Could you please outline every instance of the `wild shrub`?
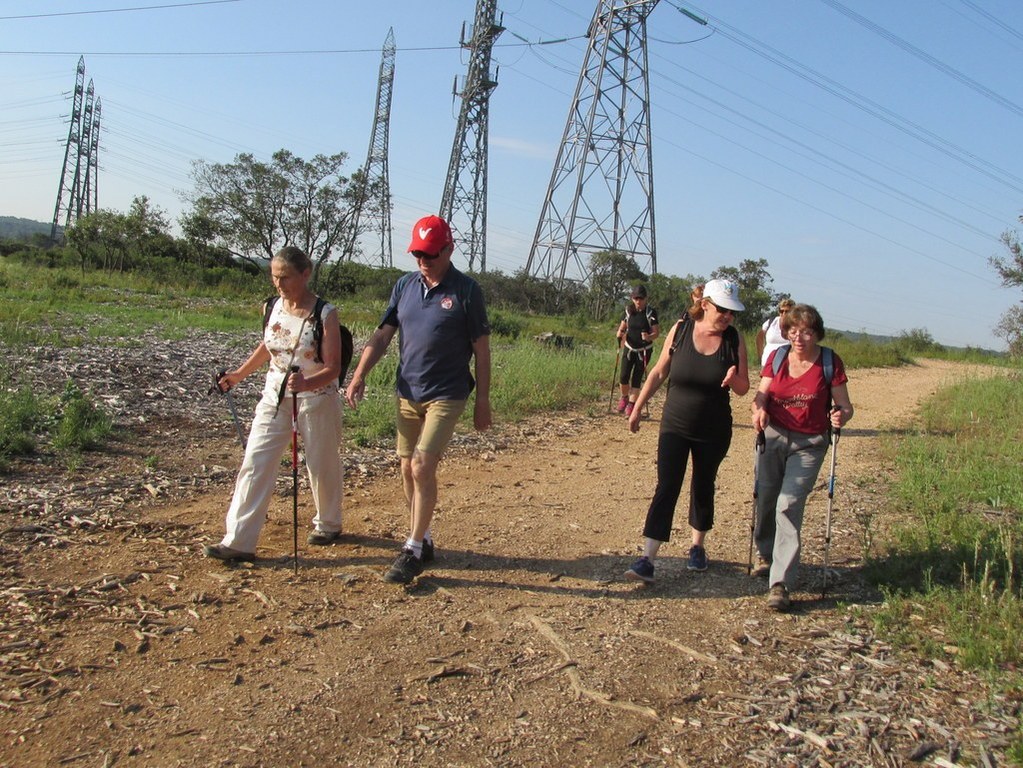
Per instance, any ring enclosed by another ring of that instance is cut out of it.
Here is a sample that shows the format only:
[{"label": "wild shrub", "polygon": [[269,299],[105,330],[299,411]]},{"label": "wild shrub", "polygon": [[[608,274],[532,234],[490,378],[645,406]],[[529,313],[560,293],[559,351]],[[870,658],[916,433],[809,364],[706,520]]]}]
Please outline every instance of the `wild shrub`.
[{"label": "wild shrub", "polygon": [[92,403],[70,379],[61,398],[61,413],[53,440],[54,447],[61,450],[74,452],[98,448],[112,432],[112,420],[103,410]]}]

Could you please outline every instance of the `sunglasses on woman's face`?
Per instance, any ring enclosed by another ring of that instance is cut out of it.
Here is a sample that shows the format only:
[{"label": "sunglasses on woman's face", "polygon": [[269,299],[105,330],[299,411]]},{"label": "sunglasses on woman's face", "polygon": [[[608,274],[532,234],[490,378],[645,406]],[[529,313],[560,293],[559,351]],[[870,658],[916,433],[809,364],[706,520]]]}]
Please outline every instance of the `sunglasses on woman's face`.
[{"label": "sunglasses on woman's face", "polygon": [[734,310],[723,308],[717,305],[712,301],[708,302],[716,309],[718,313],[723,314],[729,314],[734,315]]}]

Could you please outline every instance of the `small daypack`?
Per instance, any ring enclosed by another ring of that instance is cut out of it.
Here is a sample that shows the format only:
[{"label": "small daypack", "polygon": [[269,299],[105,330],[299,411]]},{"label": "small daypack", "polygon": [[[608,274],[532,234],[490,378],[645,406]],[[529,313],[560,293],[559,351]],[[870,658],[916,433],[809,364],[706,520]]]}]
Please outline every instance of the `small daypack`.
[{"label": "small daypack", "polygon": [[[339,323],[341,342],[341,367],[338,381],[339,387],[342,387],[354,354],[354,341],[350,330],[344,325]],[[323,298],[317,297],[312,316],[314,321],[313,328],[313,334],[318,362],[322,362],[322,343],[324,330],[323,319],[323,311],[327,303]],[[267,298],[265,302],[262,326],[264,332],[279,295],[275,294]]]}]

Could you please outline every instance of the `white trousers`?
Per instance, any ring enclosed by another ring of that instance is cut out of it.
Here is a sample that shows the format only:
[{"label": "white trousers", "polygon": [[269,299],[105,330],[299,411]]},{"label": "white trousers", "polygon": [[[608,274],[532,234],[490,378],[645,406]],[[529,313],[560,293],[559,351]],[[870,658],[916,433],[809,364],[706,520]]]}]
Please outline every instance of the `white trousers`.
[{"label": "white trousers", "polygon": [[[233,549],[251,553],[255,551],[260,531],[263,527],[285,449],[290,445],[292,430],[292,398],[287,396],[277,412],[276,395],[264,395],[256,408],[243,462],[238,474],[231,504],[226,516],[226,532],[221,544]],[[342,526],[343,467],[339,451],[342,437],[342,406],[339,394],[333,391],[323,394],[298,398],[297,430],[301,436],[316,515],[312,520],[316,529],[329,532],[341,531]]]}]

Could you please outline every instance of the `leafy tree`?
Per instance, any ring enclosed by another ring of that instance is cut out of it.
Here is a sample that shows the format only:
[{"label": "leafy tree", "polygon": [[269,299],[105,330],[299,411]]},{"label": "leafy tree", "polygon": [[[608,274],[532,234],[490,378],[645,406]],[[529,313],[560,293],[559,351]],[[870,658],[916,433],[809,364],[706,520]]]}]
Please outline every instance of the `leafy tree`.
[{"label": "leafy tree", "polygon": [[770,287],[774,280],[767,271],[768,263],[765,259],[745,259],[736,267],[720,267],[710,274],[712,279],[730,279],[739,285],[740,299],[747,309],[736,315],[736,326],[743,331],[753,331],[760,327],[765,317],[773,314],[774,306],[778,300]]},{"label": "leafy tree", "polygon": [[90,263],[109,271],[123,270],[127,245],[125,235],[124,216],[108,209],[100,209],[86,216],[79,218],[65,232],[66,243],[78,254],[82,273]]},{"label": "leafy tree", "polygon": [[348,155],[342,153],[326,156],[319,153],[308,162],[283,149],[276,152],[269,163],[258,161],[249,153],[238,154],[233,163],[221,164],[195,161],[192,174],[196,189],[189,199],[193,207],[181,222],[183,231],[206,247],[214,245],[227,249],[233,255],[254,264],[270,259],[281,246],[294,245],[303,249],[315,262],[317,275],[322,264],[348,238],[355,239],[358,233],[352,231],[353,206],[362,192],[360,177],[349,178],[340,173]]},{"label": "leafy tree", "polygon": [[691,305],[691,295],[693,288],[706,282],[705,278],[689,274],[683,277],[659,273],[651,274],[646,282],[648,290],[648,299],[651,306],[655,307],[658,313],[663,334],[674,320],[681,317]]},{"label": "leafy tree", "polygon": [[[1023,287],[1023,247],[1020,242],[1018,232],[1008,231],[1001,235],[1001,241],[1007,252],[1007,258],[991,257],[989,262],[1000,276],[1003,286],[1010,287]],[[994,329],[995,333],[1007,342],[1010,355],[1014,357],[1023,355],[1023,305],[1017,304],[1004,313]]]},{"label": "leafy tree", "polygon": [[897,340],[897,345],[910,353],[916,353],[932,351],[940,351],[943,347],[936,342],[930,332],[925,329],[918,328],[907,331],[902,331]]},{"label": "leafy tree", "polygon": [[634,258],[624,253],[613,250],[604,250],[591,255],[589,263],[590,273],[590,300],[591,316],[595,319],[604,319],[608,317],[612,309],[623,304],[629,293],[629,287],[633,283],[646,281],[646,275],[641,271]]},{"label": "leafy tree", "polygon": [[177,256],[177,243],[169,233],[169,224],[165,213],[159,208],[152,205],[146,196],[138,196],[133,199],[128,214],[123,214],[110,209],[101,209],[79,219],[65,232],[67,242],[78,255],[82,270],[92,263],[108,271],[131,269],[140,261],[153,256]]}]

